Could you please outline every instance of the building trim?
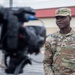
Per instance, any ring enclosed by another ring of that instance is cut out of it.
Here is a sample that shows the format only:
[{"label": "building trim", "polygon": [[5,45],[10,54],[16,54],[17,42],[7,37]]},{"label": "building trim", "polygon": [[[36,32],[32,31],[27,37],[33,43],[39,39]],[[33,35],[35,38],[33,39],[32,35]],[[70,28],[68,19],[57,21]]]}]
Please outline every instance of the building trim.
[{"label": "building trim", "polygon": [[[46,18],[50,17],[54,17],[55,15],[55,10],[58,8],[49,8],[47,9],[40,9],[36,10],[36,17],[43,18],[45,18],[48,17]],[[67,7],[70,8],[72,11],[72,16],[75,16],[75,6],[73,7]]]}]

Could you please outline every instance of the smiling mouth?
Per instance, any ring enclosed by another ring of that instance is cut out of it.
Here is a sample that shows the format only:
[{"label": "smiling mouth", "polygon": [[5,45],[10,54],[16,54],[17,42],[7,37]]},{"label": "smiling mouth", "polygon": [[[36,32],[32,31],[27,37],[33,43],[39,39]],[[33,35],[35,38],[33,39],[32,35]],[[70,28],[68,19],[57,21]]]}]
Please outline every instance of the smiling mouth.
[{"label": "smiling mouth", "polygon": [[60,24],[57,25],[64,25],[60,23]]},{"label": "smiling mouth", "polygon": [[58,23],[58,25],[63,25],[63,23]]},{"label": "smiling mouth", "polygon": [[59,28],[60,27],[63,27],[63,24],[62,23],[58,23]]}]

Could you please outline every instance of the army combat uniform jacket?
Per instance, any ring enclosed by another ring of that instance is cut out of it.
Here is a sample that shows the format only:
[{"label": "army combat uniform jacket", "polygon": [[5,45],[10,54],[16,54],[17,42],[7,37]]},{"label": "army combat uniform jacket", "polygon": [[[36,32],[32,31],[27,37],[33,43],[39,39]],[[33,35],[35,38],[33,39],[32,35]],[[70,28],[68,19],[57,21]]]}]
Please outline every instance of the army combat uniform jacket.
[{"label": "army combat uniform jacket", "polygon": [[45,44],[45,50],[44,59],[43,64],[44,62],[44,67],[45,75],[75,75],[75,33],[72,29],[71,32],[67,34],[61,34],[58,32],[55,33],[48,37]]}]

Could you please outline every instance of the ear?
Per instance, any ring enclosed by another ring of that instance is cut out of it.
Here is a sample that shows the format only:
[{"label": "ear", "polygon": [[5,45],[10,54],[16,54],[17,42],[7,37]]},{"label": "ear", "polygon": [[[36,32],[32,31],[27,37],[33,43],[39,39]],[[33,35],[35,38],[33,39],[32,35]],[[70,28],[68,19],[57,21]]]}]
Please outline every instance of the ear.
[{"label": "ear", "polygon": [[69,17],[71,22],[72,17],[70,16]]}]

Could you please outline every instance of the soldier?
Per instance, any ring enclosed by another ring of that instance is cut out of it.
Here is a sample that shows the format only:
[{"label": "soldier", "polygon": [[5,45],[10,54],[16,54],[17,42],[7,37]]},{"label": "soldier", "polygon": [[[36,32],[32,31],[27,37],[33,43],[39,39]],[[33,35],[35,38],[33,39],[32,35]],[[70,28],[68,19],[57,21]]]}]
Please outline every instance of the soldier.
[{"label": "soldier", "polygon": [[43,60],[44,66],[45,75],[75,75],[75,31],[70,27],[71,15],[71,9],[67,8],[60,8],[56,10],[56,14],[55,19],[56,17],[56,23],[59,29],[59,31],[56,31],[58,32],[52,34],[52,35],[47,37],[45,45],[44,62]]}]

